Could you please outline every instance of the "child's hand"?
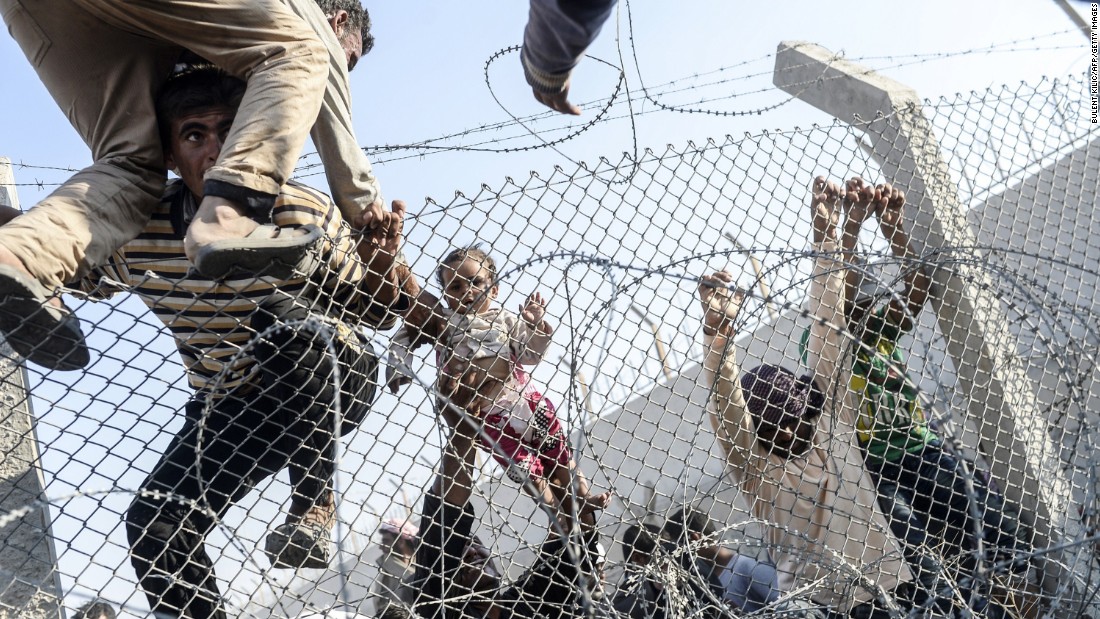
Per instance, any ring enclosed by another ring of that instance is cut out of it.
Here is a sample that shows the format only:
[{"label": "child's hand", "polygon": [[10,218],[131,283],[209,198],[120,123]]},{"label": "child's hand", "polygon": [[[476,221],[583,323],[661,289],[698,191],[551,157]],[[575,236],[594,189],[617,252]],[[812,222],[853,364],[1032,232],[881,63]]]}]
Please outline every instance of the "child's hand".
[{"label": "child's hand", "polygon": [[833,237],[835,233],[835,227],[839,220],[839,209],[838,204],[842,191],[838,185],[822,176],[817,176],[811,185],[812,197],[811,204],[813,225],[815,241],[819,241],[826,237]]},{"label": "child's hand", "polygon": [[902,222],[903,209],[905,204],[905,194],[900,190],[888,184],[882,184],[877,187],[876,213],[879,217],[880,225],[884,232],[891,234]]},{"label": "child's hand", "polygon": [[702,278],[698,287],[699,296],[704,308],[704,333],[708,335],[714,335],[718,333],[728,336],[744,299],[745,293],[741,290],[732,291],[728,288],[734,280],[733,276],[725,271],[718,271],[711,275]]},{"label": "child's hand", "polygon": [[546,299],[542,297],[540,293],[537,292],[530,295],[525,304],[519,305],[520,315],[524,322],[533,327],[536,327],[543,322],[546,314]]},{"label": "child's hand", "polygon": [[865,182],[859,177],[853,177],[846,182],[844,197],[844,205],[847,216],[847,223],[853,226],[859,226],[870,217],[874,210],[871,206],[875,203],[876,195],[875,188]]}]

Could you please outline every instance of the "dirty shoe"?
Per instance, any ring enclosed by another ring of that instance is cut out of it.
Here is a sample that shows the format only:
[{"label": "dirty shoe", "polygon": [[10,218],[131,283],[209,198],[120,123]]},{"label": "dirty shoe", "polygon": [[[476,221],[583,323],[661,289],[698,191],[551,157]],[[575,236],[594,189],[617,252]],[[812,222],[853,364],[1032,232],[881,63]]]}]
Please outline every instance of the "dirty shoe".
[{"label": "dirty shoe", "polygon": [[285,569],[323,569],[327,567],[332,555],[331,533],[335,520],[335,502],[324,504],[315,504],[302,515],[289,514],[284,522],[268,535],[265,542],[265,551],[274,568]]},{"label": "dirty shoe", "polygon": [[79,320],[71,310],[63,305],[58,308],[49,304],[51,292],[36,280],[17,269],[7,265],[0,265],[0,329],[9,345],[18,353],[27,359],[50,370],[79,370],[90,362],[90,353],[81,330]]}]

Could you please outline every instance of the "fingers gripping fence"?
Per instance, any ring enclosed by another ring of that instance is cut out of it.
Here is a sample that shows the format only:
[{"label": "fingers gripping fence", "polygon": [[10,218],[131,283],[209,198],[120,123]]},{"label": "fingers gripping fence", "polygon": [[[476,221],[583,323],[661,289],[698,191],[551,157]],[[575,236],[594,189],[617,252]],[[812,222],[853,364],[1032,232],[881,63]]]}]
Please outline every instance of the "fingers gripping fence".
[{"label": "fingers gripping fence", "polygon": [[[32,580],[18,565],[0,575],[0,615],[31,615],[56,579],[68,613],[98,598],[126,617],[164,612],[251,617],[480,615],[493,605],[516,616],[703,617],[977,616],[984,617],[1096,616],[1098,610],[1097,351],[1100,222],[1095,215],[1100,158],[1093,128],[1081,120],[1083,81],[1073,78],[900,107],[845,123],[710,141],[538,174],[419,208],[406,224],[404,253],[428,297],[395,327],[320,285],[227,296],[248,302],[242,315],[164,277],[148,256],[65,299],[83,320],[94,362],[79,373],[28,368],[46,495],[7,490],[0,525],[3,554],[46,542],[32,517],[48,512],[56,558],[47,579]],[[207,314],[177,351],[137,296],[151,289]],[[30,425],[15,425],[27,396],[6,392],[4,430],[30,441]],[[225,328],[233,349],[206,368],[209,332]],[[204,376],[202,387],[221,396],[195,399],[179,359]],[[12,448],[3,460],[26,469],[35,454]],[[496,268],[472,251],[448,261],[452,250],[480,243]],[[328,259],[314,279],[331,278],[341,262]],[[84,300],[109,290],[130,292],[96,304]],[[6,363],[5,384],[24,375]]]}]

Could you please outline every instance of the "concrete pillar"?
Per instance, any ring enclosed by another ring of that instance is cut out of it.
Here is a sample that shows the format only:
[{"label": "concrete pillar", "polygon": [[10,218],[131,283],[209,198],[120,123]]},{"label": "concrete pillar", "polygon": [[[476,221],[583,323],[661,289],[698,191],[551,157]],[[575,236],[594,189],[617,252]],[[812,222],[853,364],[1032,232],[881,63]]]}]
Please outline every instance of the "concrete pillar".
[{"label": "concrete pillar", "polygon": [[[61,589],[48,512],[44,509],[36,509],[0,529],[0,618],[57,619],[61,617]],[[26,369],[0,335],[0,517],[43,498],[44,485],[28,387],[29,383]],[[19,209],[10,160],[0,157],[0,204]]]},{"label": "concrete pillar", "polygon": [[[989,453],[994,475],[1010,499],[1019,503],[1036,526],[1037,547],[1050,547],[1080,534],[1075,511],[1071,515],[1070,484],[1061,467],[1058,448],[1047,431],[1047,419],[1039,407],[1035,387],[1020,362],[1008,318],[984,269],[972,264],[950,265],[951,257],[973,258],[978,239],[968,224],[948,168],[930,124],[922,114],[921,101],[914,90],[859,65],[842,60],[825,48],[805,42],[784,42],[779,45],[773,79],[775,85],[803,101],[865,132],[866,150],[882,169],[883,179],[903,187],[907,196],[906,223],[917,251],[924,256],[939,250],[937,261],[945,265],[934,270],[932,302],[961,386],[969,396],[968,418],[976,424]],[[1075,550],[1054,554],[1045,563],[1044,594],[1065,600],[1073,582],[1063,565],[1081,574],[1090,559]],[[1057,616],[1070,616],[1071,608],[1055,608]]]}]

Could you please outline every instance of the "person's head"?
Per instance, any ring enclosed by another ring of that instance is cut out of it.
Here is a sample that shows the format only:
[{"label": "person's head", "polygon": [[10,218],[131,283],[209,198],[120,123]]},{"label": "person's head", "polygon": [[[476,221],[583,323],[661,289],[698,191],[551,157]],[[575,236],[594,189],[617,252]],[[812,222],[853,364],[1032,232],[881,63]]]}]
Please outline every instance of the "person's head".
[{"label": "person's head", "polygon": [[410,560],[415,555],[418,532],[418,528],[408,522],[397,519],[387,519],[380,524],[379,533],[383,546],[389,551]]},{"label": "person's head", "polygon": [[187,68],[171,76],[161,89],[156,99],[156,113],[167,167],[176,171],[190,191],[200,200],[203,196],[203,179],[205,171],[214,165],[220,155],[223,143],[231,128],[246,87],[244,82],[211,65],[199,65]]},{"label": "person's head", "polygon": [[478,244],[453,250],[445,257],[437,271],[437,277],[442,288],[444,301],[449,309],[456,312],[471,314],[480,314],[486,312],[499,293],[499,288],[496,283],[497,268],[494,260]]},{"label": "person's head", "polygon": [[74,619],[115,619],[117,615],[114,609],[108,604],[100,600],[93,600],[78,609],[73,616]]},{"label": "person's head", "polygon": [[464,551],[462,561],[462,565],[454,580],[454,585],[461,590],[477,594],[490,594],[499,588],[501,583],[501,573],[489,550],[476,535],[471,538]]},{"label": "person's head", "polygon": [[624,558],[627,562],[640,566],[648,565],[656,551],[658,542],[662,533],[661,528],[651,524],[635,524],[628,527],[621,538]]},{"label": "person's head", "polygon": [[717,529],[713,522],[707,514],[691,506],[686,506],[676,512],[669,518],[664,527],[664,535],[674,542],[680,544],[710,538],[717,540]]},{"label": "person's head", "polygon": [[799,378],[787,369],[780,366],[767,364],[756,367],[741,376],[740,383],[746,399],[747,408],[755,427],[757,442],[764,451],[786,458],[805,454],[812,445],[817,419],[821,414],[825,398],[810,376]]},{"label": "person's head", "polygon": [[371,21],[368,11],[361,5],[360,0],[315,0],[324,13],[341,46],[345,53],[349,72],[353,70],[360,58],[370,52],[374,45],[374,38],[370,31],[371,27]]},{"label": "person's head", "polygon": [[723,559],[723,553],[728,553],[722,545],[718,528],[707,514],[692,506],[687,506],[673,514],[665,524],[664,533],[673,545],[687,551],[680,553],[680,560],[685,563],[695,560],[702,560],[713,566],[720,562],[723,566],[728,562],[728,556]]},{"label": "person's head", "polygon": [[378,615],[378,619],[414,619],[414,616],[408,609],[401,605],[396,603],[389,603],[380,615]]}]

